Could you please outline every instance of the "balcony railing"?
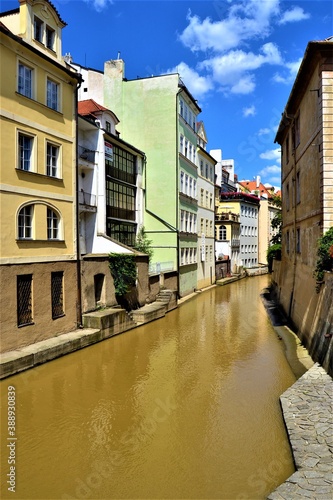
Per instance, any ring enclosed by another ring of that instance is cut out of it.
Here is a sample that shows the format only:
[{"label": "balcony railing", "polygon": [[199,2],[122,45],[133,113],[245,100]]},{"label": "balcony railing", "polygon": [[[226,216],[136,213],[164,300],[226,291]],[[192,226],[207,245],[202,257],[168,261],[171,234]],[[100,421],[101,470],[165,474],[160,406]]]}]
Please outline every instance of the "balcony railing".
[{"label": "balcony railing", "polygon": [[149,264],[149,274],[158,274],[174,270],[174,265],[173,261],[168,261],[164,262],[160,262]]},{"label": "balcony railing", "polygon": [[95,207],[97,206],[96,201],[96,195],[89,193],[86,192],[82,190],[80,191],[79,192],[79,204],[89,206]]},{"label": "balcony railing", "polygon": [[237,248],[238,247],[239,249],[240,245],[240,240],[238,239],[232,239],[231,242],[231,247]]},{"label": "balcony railing", "polygon": [[239,214],[235,214],[230,212],[223,212],[219,214],[216,214],[216,220],[220,221],[224,221],[239,222],[240,218],[239,219]]},{"label": "balcony railing", "polygon": [[95,159],[96,151],[88,149],[83,146],[79,145],[78,148],[78,152],[79,158],[87,162],[91,163],[95,163]]}]

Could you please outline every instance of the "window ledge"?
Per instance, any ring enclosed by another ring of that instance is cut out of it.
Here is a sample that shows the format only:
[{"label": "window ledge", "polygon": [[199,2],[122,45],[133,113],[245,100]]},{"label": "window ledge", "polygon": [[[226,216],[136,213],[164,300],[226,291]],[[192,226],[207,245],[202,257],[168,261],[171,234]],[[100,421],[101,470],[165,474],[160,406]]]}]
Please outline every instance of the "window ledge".
[{"label": "window ledge", "polygon": [[22,173],[43,177],[49,179],[51,179],[55,181],[63,183],[63,178],[50,176],[51,175],[44,174],[30,170],[25,170],[18,167],[17,167],[14,169],[18,172],[24,172]]},{"label": "window ledge", "polygon": [[41,106],[58,114],[62,116],[63,114],[61,111],[55,110],[45,104],[30,97],[26,96],[23,94],[17,91],[15,93],[16,95],[29,100]]}]

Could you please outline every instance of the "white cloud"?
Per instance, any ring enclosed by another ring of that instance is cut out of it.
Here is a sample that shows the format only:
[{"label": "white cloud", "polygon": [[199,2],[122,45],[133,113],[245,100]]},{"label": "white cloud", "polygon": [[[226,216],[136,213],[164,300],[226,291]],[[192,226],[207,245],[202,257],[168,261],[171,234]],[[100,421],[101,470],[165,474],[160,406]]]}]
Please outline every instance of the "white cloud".
[{"label": "white cloud", "polygon": [[296,6],[286,11],[282,14],[281,20],[280,18],[279,24],[285,24],[291,22],[296,22],[308,19],[310,18],[310,14],[305,12],[304,12],[303,8],[299,7],[300,6]]},{"label": "white cloud", "polygon": [[221,85],[224,90],[229,89],[234,93],[248,94],[255,89],[255,78],[253,71],[265,64],[275,65],[282,64],[282,57],[276,45],[272,43],[266,43],[260,48],[260,52],[256,54],[252,52],[245,52],[242,50],[232,50],[225,54],[219,55],[201,62],[198,66],[199,69],[204,69],[211,73],[214,80]]},{"label": "white cloud", "polygon": [[281,158],[281,152],[280,148],[275,148],[277,149],[268,150],[263,153],[262,153],[259,155],[261,159],[270,160],[280,160]]},{"label": "white cloud", "polygon": [[268,128],[263,128],[258,131],[258,136],[266,135],[270,134],[271,130]]},{"label": "white cloud", "polygon": [[244,117],[255,116],[256,112],[256,109],[254,105],[242,109],[243,115]]},{"label": "white cloud", "polygon": [[172,69],[168,70],[168,73],[173,73],[178,72],[181,78],[186,86],[193,95],[197,98],[201,98],[214,87],[209,77],[200,76],[199,73],[192,69],[185,63],[181,62],[178,66]]},{"label": "white cloud", "polygon": [[276,165],[271,165],[273,166],[268,166],[261,170],[259,173],[261,176],[265,177],[273,175],[280,174],[281,172],[281,167]]},{"label": "white cloud", "polygon": [[239,44],[255,37],[260,38],[267,36],[270,32],[270,23],[272,18],[279,14],[279,0],[241,0],[236,3],[231,4],[226,16],[222,19],[218,21],[212,21],[209,17],[202,20],[197,16],[192,16],[189,11],[188,18],[189,24],[181,34],[180,39],[184,45],[194,51],[205,51],[209,49],[215,51],[222,52],[239,46]]},{"label": "white cloud", "polygon": [[302,61],[302,58],[297,59],[299,60],[293,62],[285,63],[285,70],[282,74],[278,72],[273,76],[273,81],[280,83],[288,84],[293,83],[297,74],[299,68]]},{"label": "white cloud", "polygon": [[104,10],[108,6],[113,4],[113,0],[83,0],[90,5],[98,12],[100,12]]}]

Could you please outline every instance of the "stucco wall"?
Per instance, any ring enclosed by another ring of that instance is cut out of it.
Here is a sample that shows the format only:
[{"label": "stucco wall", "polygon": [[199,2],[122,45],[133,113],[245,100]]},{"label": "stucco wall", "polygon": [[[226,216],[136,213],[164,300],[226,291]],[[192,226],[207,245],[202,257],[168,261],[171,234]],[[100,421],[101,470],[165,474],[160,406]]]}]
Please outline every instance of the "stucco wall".
[{"label": "stucco wall", "polygon": [[[55,262],[53,263],[40,263],[21,265],[7,265],[1,266],[1,289],[0,299],[1,321],[1,352],[13,350],[74,330],[77,326],[76,315],[77,295],[76,262]],[[32,300],[33,324],[19,327],[17,325],[17,276],[25,274],[32,274]],[[52,320],[51,297],[51,272],[64,271],[64,309],[65,315],[56,319]]]}]

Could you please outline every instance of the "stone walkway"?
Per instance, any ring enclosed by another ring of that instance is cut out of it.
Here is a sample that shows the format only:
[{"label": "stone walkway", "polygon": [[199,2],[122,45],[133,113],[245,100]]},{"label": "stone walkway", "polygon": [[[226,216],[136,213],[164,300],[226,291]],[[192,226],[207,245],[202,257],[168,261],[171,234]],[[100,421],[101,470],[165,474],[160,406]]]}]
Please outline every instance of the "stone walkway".
[{"label": "stone walkway", "polygon": [[333,380],[317,363],[308,371],[291,387],[280,397],[281,405],[297,471],[273,492],[268,496],[268,500],[294,500],[298,499],[329,500],[333,499],[333,409],[332,405],[333,397]]}]

